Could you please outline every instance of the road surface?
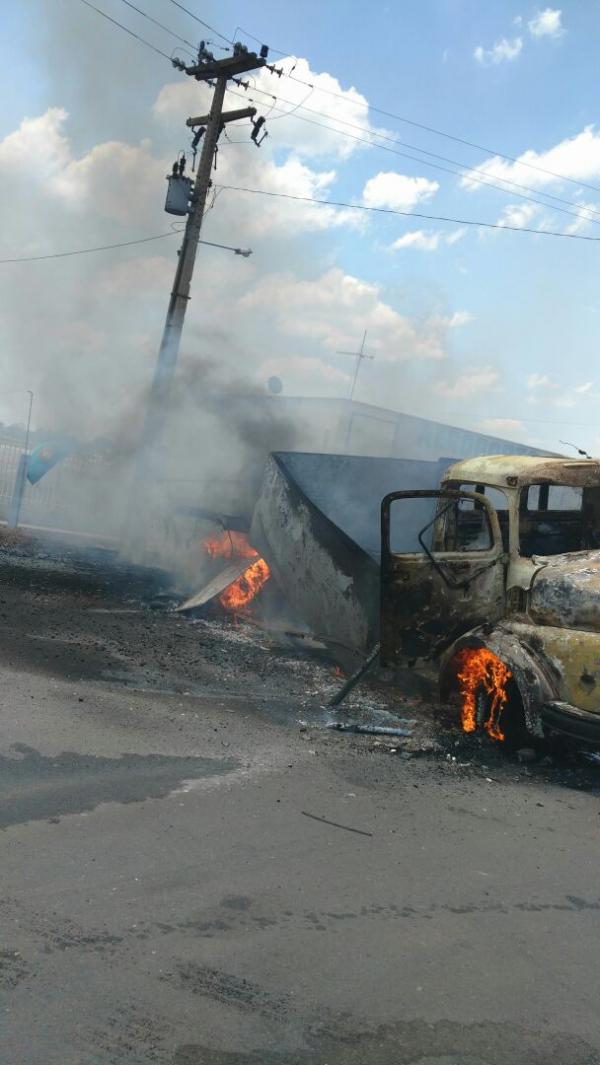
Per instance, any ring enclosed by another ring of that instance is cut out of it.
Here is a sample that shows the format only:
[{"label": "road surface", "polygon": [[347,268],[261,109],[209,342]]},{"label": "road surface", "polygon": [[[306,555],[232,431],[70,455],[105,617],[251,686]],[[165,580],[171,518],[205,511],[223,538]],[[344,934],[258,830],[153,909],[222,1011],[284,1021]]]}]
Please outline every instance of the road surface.
[{"label": "road surface", "polygon": [[[289,691],[274,701],[269,679],[274,650],[259,647],[262,665],[248,681],[242,643],[224,644],[228,670],[217,667],[210,631],[135,604],[135,594],[67,562],[14,560],[8,552],[0,565],[0,1061],[5,1065],[587,1065],[600,1062],[598,998],[600,806],[595,778],[567,768],[524,767],[492,752],[405,757],[369,740],[298,728],[298,692],[308,676],[290,667]],[[184,687],[195,662],[195,683]]]}]

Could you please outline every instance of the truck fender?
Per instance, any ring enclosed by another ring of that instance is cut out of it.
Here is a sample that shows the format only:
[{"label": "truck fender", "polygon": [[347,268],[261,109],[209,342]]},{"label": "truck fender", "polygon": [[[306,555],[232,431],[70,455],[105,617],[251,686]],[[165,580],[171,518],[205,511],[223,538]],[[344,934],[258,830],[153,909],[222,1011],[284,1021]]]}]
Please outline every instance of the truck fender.
[{"label": "truck fender", "polygon": [[504,628],[485,625],[472,630],[459,638],[447,649],[440,663],[439,681],[441,699],[446,698],[455,685],[455,677],[452,667],[454,657],[458,651],[467,648],[485,648],[500,658],[511,671],[521,701],[527,732],[542,739],[544,735],[541,714],[543,703],[557,698],[554,687],[535,651],[521,642],[513,633]]}]

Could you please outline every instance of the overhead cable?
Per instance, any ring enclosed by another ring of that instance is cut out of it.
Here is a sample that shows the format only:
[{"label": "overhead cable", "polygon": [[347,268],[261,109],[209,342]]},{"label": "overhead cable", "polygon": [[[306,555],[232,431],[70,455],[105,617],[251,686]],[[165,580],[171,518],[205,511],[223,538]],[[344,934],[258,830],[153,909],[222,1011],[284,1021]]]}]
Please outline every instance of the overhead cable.
[{"label": "overhead cable", "polygon": [[142,37],[96,6],[88,0],[81,0],[82,3],[131,36],[164,58],[171,62],[171,57],[167,54]]},{"label": "overhead cable", "polygon": [[[290,104],[291,109],[288,113],[279,107],[281,114],[276,118],[292,117],[331,131],[360,143],[383,150],[455,176],[462,177],[465,171],[473,173],[469,180],[489,187],[508,195],[531,202],[540,206],[592,222],[600,223],[600,212],[590,207],[541,191],[535,195],[540,195],[575,208],[575,211],[566,210],[553,204],[499,185],[496,181],[488,180],[476,169],[412,145],[406,145],[414,150],[447,162],[459,168],[454,170],[435,162],[415,156],[379,143],[378,138],[403,145],[402,141],[325,113],[304,106],[304,102],[294,105],[292,101],[283,99],[255,86],[250,90],[266,96],[285,104]],[[306,111],[362,131],[368,134],[367,139],[299,114],[298,110]],[[537,190],[500,177],[500,180],[521,189],[529,189],[532,193]],[[234,95],[242,97],[241,93],[229,90]]]},{"label": "overhead cable", "polygon": [[215,34],[230,45],[232,43],[230,39],[224,35],[187,8],[177,0],[169,0],[172,4],[184,12],[211,32]]},{"label": "overhead cable", "polygon": [[158,27],[192,49],[195,55],[197,51],[197,44],[189,41],[181,36],[177,33],[154,18],[142,9],[138,7],[129,0],[121,0],[121,2],[138,13]]},{"label": "overhead cable", "polygon": [[220,189],[234,191],[321,205],[339,207],[366,212],[420,219],[430,221],[447,222],[460,225],[533,234],[540,236],[548,236],[593,242],[599,242],[600,238],[579,234],[515,226],[470,219],[463,219],[446,216],[428,214],[417,212],[403,211],[396,209],[355,204],[343,201],[328,200],[260,189],[230,185],[217,185]]},{"label": "overhead cable", "polygon": [[134,240],[80,249],[62,252],[57,252],[40,255],[9,258],[0,259],[0,264],[38,261],[59,258],[69,257],[136,245],[137,245],[173,236],[180,231],[172,230],[171,231]]}]

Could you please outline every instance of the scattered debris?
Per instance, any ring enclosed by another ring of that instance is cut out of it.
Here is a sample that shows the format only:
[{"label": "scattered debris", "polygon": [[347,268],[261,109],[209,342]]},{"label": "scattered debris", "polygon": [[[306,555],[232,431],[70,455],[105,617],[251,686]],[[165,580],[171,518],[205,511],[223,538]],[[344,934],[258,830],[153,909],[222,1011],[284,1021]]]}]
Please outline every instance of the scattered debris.
[{"label": "scattered debris", "polygon": [[520,749],[516,753],[516,757],[521,764],[531,764],[537,760],[536,752],[533,748],[525,747]]},{"label": "scattered debris", "polygon": [[380,649],[379,643],[377,643],[360,667],[348,678],[336,694],[329,701],[328,706],[333,707],[340,705],[347,695],[368,671],[373,665],[378,657]]},{"label": "scattered debris", "polygon": [[301,811],[302,815],[319,822],[357,834],[370,837],[373,837],[373,833],[368,831],[345,825],[326,818],[315,815],[306,811]]},{"label": "scattered debris", "polygon": [[[373,724],[361,724],[354,722],[329,722],[325,727],[331,730],[351,733],[380,735],[404,737],[412,737],[412,730],[404,727],[381,726]],[[403,719],[406,724],[415,725],[416,719]]]},{"label": "scattered debris", "polygon": [[197,592],[176,608],[178,613],[183,613],[198,609],[223,593],[236,581],[243,576],[249,565],[247,558],[236,558],[227,565],[220,573],[213,577]]}]

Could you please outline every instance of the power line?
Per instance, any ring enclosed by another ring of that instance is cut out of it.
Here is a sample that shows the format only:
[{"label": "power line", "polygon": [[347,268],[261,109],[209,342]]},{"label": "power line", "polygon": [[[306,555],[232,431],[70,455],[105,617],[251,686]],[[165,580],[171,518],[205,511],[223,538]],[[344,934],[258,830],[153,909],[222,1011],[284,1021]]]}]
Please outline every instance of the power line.
[{"label": "power line", "polygon": [[159,55],[171,62],[171,57],[142,37],[118,21],[96,6],[88,0],[81,0],[82,3],[106,19],[114,25],[118,27]]},{"label": "power line", "polygon": [[161,23],[146,12],[131,2],[131,0],[121,0],[126,6],[132,9],[161,29],[192,49],[195,56],[197,49],[197,45],[194,43],[187,40],[168,27]]},{"label": "power line", "polygon": [[[235,31],[234,36],[234,40],[236,39],[238,32],[248,37],[256,43],[263,45],[265,42],[251,33],[238,26]],[[279,55],[286,57],[290,56],[292,53],[288,51],[283,51],[273,47],[269,46],[270,52],[274,52]]]},{"label": "power line", "polygon": [[177,0],[170,0],[174,5],[203,26],[211,32],[215,34],[230,45],[232,43],[230,39],[221,33],[209,24],[200,18]]},{"label": "power line", "polygon": [[[547,202],[504,187],[482,177],[476,169],[412,145],[405,145],[412,149],[445,161],[459,168],[459,170],[452,170],[445,166],[398,150],[377,142],[376,137],[400,144],[406,144],[399,139],[373,132],[366,128],[328,114],[304,106],[304,102],[294,105],[292,101],[285,100],[257,87],[253,87],[251,91],[260,93],[280,102],[292,106],[288,113],[277,107],[282,112],[277,118],[292,116],[300,120],[331,131],[368,146],[378,148],[399,156],[459,177],[466,171],[472,172],[471,180],[511,196],[516,197],[549,209],[559,211],[597,224],[600,220],[600,212],[588,207],[542,191],[538,194],[576,208],[576,212],[570,211]],[[368,134],[369,139],[359,137],[346,131],[298,114],[298,109],[306,111],[362,131]],[[498,179],[517,188],[535,190],[507,179]],[[241,93],[229,90],[234,95],[242,97]]]},{"label": "power line", "polygon": [[[528,185],[524,185],[507,178],[501,178],[497,179],[505,184],[512,185],[517,189],[524,189],[560,203],[565,203],[577,209],[577,213],[566,211],[561,208],[554,207],[552,203],[526,196],[521,193],[515,192],[487,179],[485,172],[476,167],[468,166],[464,164],[415,145],[406,144],[397,137],[391,137],[384,133],[374,133],[365,127],[360,126],[334,115],[328,115],[305,106],[306,101],[313,92],[321,92],[347,102],[347,97],[330,89],[315,85],[302,79],[292,77],[291,73],[282,71],[283,75],[298,83],[306,86],[310,90],[304,101],[295,104],[292,100],[283,100],[279,98],[280,102],[290,104],[291,112],[283,112],[278,117],[282,118],[291,115],[304,121],[312,121],[312,125],[323,126],[320,122],[309,119],[302,115],[297,115],[298,109],[325,118],[332,118],[343,125],[369,134],[370,140],[365,141],[361,138],[329,126],[324,127],[358,142],[387,151],[390,151],[404,159],[409,159],[422,165],[429,166],[460,178],[464,171],[472,175],[471,180],[497,190],[508,195],[517,197],[537,204],[537,206],[569,214],[573,217],[586,219],[590,222],[596,222],[596,218],[590,216],[595,214],[600,220],[600,212],[588,207],[573,202],[553,194],[534,190]],[[557,174],[553,171],[527,164],[522,163],[510,155],[506,155],[501,152],[492,152],[492,149],[473,144],[460,138],[445,134],[431,127],[424,126],[418,122],[413,122],[409,119],[406,119],[369,104],[371,110],[377,113],[408,122],[409,125],[445,136],[458,143],[467,145],[496,155],[500,158],[536,169],[560,180],[569,181],[582,187],[600,192],[599,187]],[[457,170],[451,170],[437,163],[433,163],[428,161],[388,147],[373,140],[374,135],[384,140],[407,147],[414,151],[419,151],[432,158],[442,160],[460,168]],[[171,57],[164,52],[152,45],[144,38],[134,33],[115,19],[103,12],[88,0],[81,1],[98,13],[135,38],[171,62]],[[129,0],[122,0],[130,7],[154,23],[167,33],[170,33],[183,43],[194,47],[188,40],[164,26],[154,18],[148,15]],[[173,4],[211,31],[229,42],[229,38],[216,30],[207,22],[196,15],[176,0],[170,0]],[[253,91],[269,97],[276,101],[277,97],[273,94],[254,86]],[[259,42],[260,38],[242,30],[246,35]],[[272,72],[278,72],[273,68]]]},{"label": "power line", "polygon": [[[45,255],[0,259],[0,264],[28,262],[75,256],[141,244],[182,233],[182,229],[173,229],[169,232],[130,241],[94,247],[63,252],[45,254]],[[247,257],[252,254],[251,250],[200,239],[199,243],[233,252],[237,255]]]},{"label": "power line", "polygon": [[[525,162],[521,159],[481,145],[419,122],[407,118],[378,107],[366,101],[368,109],[381,115],[455,142],[515,164],[537,171],[558,180],[570,182],[582,188],[586,188],[596,192],[600,192],[600,187],[558,173],[532,163]],[[348,95],[324,87],[318,86],[283,71],[283,75],[298,83],[324,93],[338,99],[348,102]]]},{"label": "power line", "polygon": [[0,259],[0,264],[38,261],[52,259],[68,257],[137,245],[176,235],[177,230],[172,230],[168,232],[134,240],[81,249],[62,252],[58,252],[41,255]]},{"label": "power line", "polygon": [[[425,160],[418,159],[417,161],[460,176],[467,172],[476,176],[470,179],[514,196],[519,196],[519,194],[496,183],[500,181],[505,185],[511,185],[518,189],[522,189],[528,192],[533,192],[536,196],[541,195],[556,202],[581,209],[600,218],[600,212],[584,205],[580,205],[572,201],[514,181],[512,179],[498,178],[494,180],[490,180],[485,173],[474,167],[469,166],[460,162],[403,141],[398,138],[392,137],[382,133],[372,131],[365,127],[349,122],[334,115],[325,114],[310,108],[305,107],[303,100],[294,110],[299,109],[331,119],[342,124],[366,133],[371,137],[376,137],[380,140],[385,140],[402,146],[458,167],[459,171],[449,171],[444,167],[440,167]],[[546,204],[542,201],[535,199],[531,201],[547,207],[552,208],[553,204]],[[369,141],[363,143],[374,143],[374,146],[385,149],[384,145]],[[410,159],[416,158],[399,152],[396,153]],[[281,103],[292,103],[289,101],[285,101],[280,99]],[[528,200],[532,197],[520,197]]]},{"label": "power line", "polygon": [[[528,163],[519,158],[479,144],[405,117],[376,106],[367,101],[368,109],[381,115],[444,138],[526,168],[545,174],[558,180],[569,182],[584,188],[599,192],[600,187],[566,176],[532,163]],[[282,71],[283,75],[298,83],[346,102],[349,95],[316,85],[295,76],[290,72]],[[235,29],[257,43],[262,43],[260,38],[245,30],[241,26]],[[293,56],[293,52],[289,50],[284,51],[270,46],[270,51],[282,56]]]},{"label": "power line", "polygon": [[241,192],[321,205],[340,207],[357,210],[418,219],[430,221],[447,222],[454,224],[499,230],[503,230],[547,236],[560,237],[591,242],[599,242],[600,238],[579,234],[536,229],[528,227],[521,227],[468,219],[462,219],[445,216],[440,216],[416,212],[403,211],[396,209],[370,206],[359,204],[308,197],[260,189],[227,185],[217,185],[219,189]]},{"label": "power line", "polygon": [[[600,212],[595,211],[591,208],[584,206],[580,206],[549,193],[545,193],[542,191],[537,194],[560,202],[570,204],[578,209],[576,213],[547,203],[543,200],[539,200],[523,194],[505,188],[481,176],[481,172],[476,168],[468,167],[454,160],[445,160],[453,165],[460,167],[459,171],[451,170],[439,164],[433,163],[427,160],[401,152],[383,145],[372,139],[375,136],[367,129],[348,122],[335,116],[328,115],[310,108],[305,108],[303,102],[295,104],[291,101],[287,101],[281,100],[281,102],[289,104],[292,109],[289,113],[283,112],[279,117],[286,117],[286,114],[293,115],[300,120],[308,122],[318,126],[322,126],[333,131],[362,143],[388,151],[401,157],[410,159],[419,163],[451,174],[455,176],[461,176],[461,171],[467,171],[475,175],[470,179],[480,184],[486,185],[508,195],[515,196],[543,207],[549,209],[557,210],[576,218],[582,218],[597,224],[596,219],[591,217],[591,215],[598,215],[600,218]],[[296,113],[299,110],[305,110],[310,113],[318,115],[322,117],[329,117],[345,125],[362,130],[368,133],[371,139],[365,140],[346,132],[310,119]],[[147,41],[101,10],[91,3],[90,0],[80,0],[85,4],[107,19],[112,23],[122,29],[141,42],[145,44],[154,51],[170,61],[170,57]],[[308,95],[315,91],[322,91],[339,99],[343,99],[347,102],[348,97],[330,90],[318,88],[311,83],[287,75],[295,81],[308,87],[310,91]],[[186,8],[176,0],[170,0],[173,4],[185,12],[212,32],[215,33],[223,39],[230,40],[227,38]],[[167,32],[172,33],[169,29],[147,15],[128,0],[123,0],[129,6],[154,22]],[[416,151],[420,151],[435,158],[443,159],[447,158],[414,146],[406,145]],[[549,171],[544,171],[562,180],[568,180],[583,187],[584,183],[578,182],[573,179],[566,178]],[[375,107],[370,107],[373,111],[403,120],[400,116],[396,116],[391,113]],[[255,88],[252,90],[264,95],[268,96],[277,102],[277,97],[273,94],[261,89]],[[498,179],[518,188],[530,188],[508,179]],[[394,141],[396,143],[404,144],[398,138],[391,138],[384,134],[377,134],[381,138]],[[494,153],[501,157],[518,163],[520,161],[509,156],[505,156],[500,153]],[[458,138],[450,137],[454,140],[471,146],[478,147]],[[421,126],[417,123],[411,123],[420,128],[428,129],[433,132],[438,132],[429,127]],[[176,34],[172,34],[185,43],[190,43]],[[589,185],[584,187],[595,188],[595,186]],[[482,149],[490,153],[491,149]],[[501,228],[510,228],[503,225]],[[258,41],[260,38],[252,38]],[[531,230],[535,233],[539,230]],[[538,168],[534,167],[534,169],[544,169]]]}]

